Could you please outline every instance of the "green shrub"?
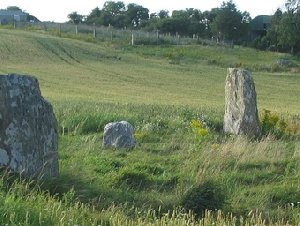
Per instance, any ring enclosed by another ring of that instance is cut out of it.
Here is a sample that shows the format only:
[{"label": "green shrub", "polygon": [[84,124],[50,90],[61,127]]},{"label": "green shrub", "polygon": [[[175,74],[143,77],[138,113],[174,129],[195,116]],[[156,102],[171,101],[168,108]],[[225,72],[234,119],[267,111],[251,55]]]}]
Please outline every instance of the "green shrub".
[{"label": "green shrub", "polygon": [[294,205],[298,206],[300,202],[300,188],[297,186],[290,184],[292,185],[287,184],[289,185],[283,185],[275,187],[270,192],[269,194],[271,199],[271,203],[275,206],[279,206],[283,207],[289,205]]},{"label": "green shrub", "polygon": [[201,216],[204,214],[205,210],[217,210],[221,209],[224,205],[225,201],[225,195],[223,190],[220,185],[216,182],[211,180],[207,180],[198,185],[193,187],[189,190],[186,193],[183,197],[182,202],[182,206],[186,209],[194,211],[197,216]]},{"label": "green shrub", "polygon": [[269,135],[269,134],[273,135],[277,138],[279,138],[286,134],[287,122],[283,119],[279,117],[276,113],[271,113],[271,111],[265,109],[264,108],[262,117],[261,122],[262,131],[263,135]]},{"label": "green shrub", "polygon": [[149,176],[142,172],[138,172],[133,170],[123,170],[125,171],[121,172],[117,179],[117,185],[121,185],[124,184],[130,188],[133,189],[137,190],[141,190],[145,189],[151,185],[151,180],[149,177]]},{"label": "green shrub", "polygon": [[184,55],[181,53],[169,52],[164,55],[166,59],[168,59],[170,64],[178,64],[176,65],[180,64],[182,59]]}]

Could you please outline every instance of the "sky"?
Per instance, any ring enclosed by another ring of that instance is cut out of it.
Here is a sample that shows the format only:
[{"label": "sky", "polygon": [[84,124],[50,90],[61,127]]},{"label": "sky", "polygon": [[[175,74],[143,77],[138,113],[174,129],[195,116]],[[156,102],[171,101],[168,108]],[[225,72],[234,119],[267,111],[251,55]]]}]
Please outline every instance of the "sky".
[{"label": "sky", "polygon": [[[65,22],[68,20],[67,15],[75,11],[82,15],[88,15],[91,11],[93,9],[97,7],[102,8],[104,3],[107,0],[0,0],[0,9],[4,9],[10,6],[17,6],[32,15],[36,16],[39,20],[44,21]],[[189,8],[194,8],[203,11],[213,8],[219,7],[224,0],[117,0],[124,2],[126,6],[129,3],[135,3],[147,8],[152,12],[157,12],[163,9],[172,12],[173,10],[177,10]],[[240,11],[248,11],[253,19],[256,15],[273,15],[277,8],[283,8],[285,0],[232,0]]]}]

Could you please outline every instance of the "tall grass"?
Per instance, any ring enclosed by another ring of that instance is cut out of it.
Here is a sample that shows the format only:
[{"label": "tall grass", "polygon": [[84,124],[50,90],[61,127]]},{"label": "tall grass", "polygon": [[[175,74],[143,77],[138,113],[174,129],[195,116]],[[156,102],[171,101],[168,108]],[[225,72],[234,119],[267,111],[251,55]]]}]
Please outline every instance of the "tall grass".
[{"label": "tall grass", "polygon": [[[131,218],[124,211],[124,207],[111,206],[107,209],[97,211],[90,206],[76,201],[75,195],[73,189],[68,192],[60,199],[50,196],[47,192],[43,192],[29,184],[21,181],[13,183],[8,190],[3,188],[4,183],[2,178],[1,182],[0,199],[1,206],[0,223],[3,225],[91,225],[113,225],[136,226],[144,226],[148,225],[152,226],[161,225],[175,226],[190,225],[198,226],[215,225],[267,225],[291,225],[289,221],[282,220],[278,221],[274,221],[264,218],[258,211],[251,211],[244,217],[236,217],[231,214],[225,214],[220,211],[206,211],[200,220],[190,211],[178,208],[172,211],[164,212],[149,209],[145,211],[134,207],[130,208]],[[288,211],[297,215],[297,208],[290,206],[283,211]]]},{"label": "tall grass", "polygon": [[13,184],[7,187],[6,182],[6,178],[2,178],[0,182],[1,189],[0,192],[0,224],[3,225],[74,225],[97,225],[97,218],[92,208],[85,204],[77,202],[71,189],[67,194],[66,192],[60,201],[57,197],[52,197],[49,193],[41,190],[29,183],[25,181],[16,180]]},{"label": "tall grass", "polygon": [[[298,203],[300,193],[297,184],[299,177],[299,138],[292,136],[277,138],[270,134],[261,140],[250,140],[245,137],[234,137],[223,135],[219,132],[222,127],[222,113],[208,109],[199,109],[164,106],[105,104],[91,106],[82,103],[78,105],[57,105],[56,112],[58,116],[60,125],[64,124],[64,118],[74,122],[74,126],[69,127],[61,138],[61,154],[62,177],[52,192],[66,192],[67,188],[73,186],[81,200],[85,202],[92,202],[98,209],[109,208],[112,202],[119,206],[125,203],[147,210],[160,208],[163,213],[174,210],[176,206],[181,205],[186,194],[194,188],[201,185],[206,181],[213,180],[219,185],[225,196],[223,211],[232,213],[236,216],[246,216],[249,212],[258,211],[267,222],[298,222],[297,207],[291,212],[285,210],[291,205]],[[136,128],[136,137],[139,144],[135,151],[125,152],[114,150],[107,150],[102,147],[102,133],[104,124],[101,118],[106,116],[109,121],[128,119]],[[198,133],[195,129],[194,120],[199,120],[207,126],[208,134]],[[95,125],[82,131],[84,124],[76,123],[85,121],[91,111],[97,116],[86,125]],[[105,112],[118,112],[109,116]],[[71,119],[78,118],[77,122]]]}]

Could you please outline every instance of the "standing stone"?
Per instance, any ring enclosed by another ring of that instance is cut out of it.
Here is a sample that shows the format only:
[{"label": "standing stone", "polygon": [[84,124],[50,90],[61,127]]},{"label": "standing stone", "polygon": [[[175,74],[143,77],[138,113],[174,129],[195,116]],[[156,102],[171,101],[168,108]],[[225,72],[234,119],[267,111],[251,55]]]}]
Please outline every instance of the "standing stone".
[{"label": "standing stone", "polygon": [[8,75],[0,75],[0,166],[7,168],[28,178],[40,178],[46,176],[58,176],[59,172],[58,157],[58,145],[57,122],[51,104],[42,98],[37,79],[33,77],[12,74]]},{"label": "standing stone", "polygon": [[242,69],[228,68],[228,74],[226,78],[225,93],[225,104],[224,127],[224,132],[226,132],[238,135],[242,134],[247,135],[251,137],[259,137],[261,134],[261,129],[259,123],[257,107],[255,86],[250,72]]},{"label": "standing stone", "polygon": [[135,147],[136,143],[136,141],[134,137],[134,130],[133,126],[129,123],[125,121],[121,121],[119,122],[115,122],[107,124],[104,129],[103,140],[103,146],[107,148],[127,149],[131,149]]}]

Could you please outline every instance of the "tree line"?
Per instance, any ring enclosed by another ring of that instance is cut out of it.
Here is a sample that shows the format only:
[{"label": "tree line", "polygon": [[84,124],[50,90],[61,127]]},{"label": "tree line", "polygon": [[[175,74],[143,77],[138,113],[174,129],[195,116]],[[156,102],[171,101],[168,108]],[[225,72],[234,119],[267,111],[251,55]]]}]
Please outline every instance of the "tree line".
[{"label": "tree line", "polygon": [[267,29],[265,34],[257,38],[254,42],[254,46],[260,49],[265,50],[281,51],[285,52],[290,51],[291,54],[296,54],[294,53],[300,52],[300,0],[287,0],[285,4],[285,10],[278,9],[272,17],[271,26]]},{"label": "tree line", "polygon": [[90,25],[105,26],[113,26],[114,28],[127,29],[142,29],[148,31],[158,30],[162,33],[170,33],[171,35],[192,36],[196,36],[204,38],[210,38],[214,36],[223,40],[232,40],[236,41],[240,40],[246,35],[249,30],[249,23],[251,19],[249,13],[239,11],[234,3],[230,0],[224,3],[218,8],[203,12],[197,9],[191,8],[183,10],[175,10],[171,13],[165,10],[161,10],[156,13],[149,13],[149,9],[137,4],[131,3],[126,6],[122,1],[106,1],[101,9],[98,7],[92,10],[90,14],[86,16],[81,15],[76,12],[73,12],[68,15],[70,22],[77,24],[82,23]]},{"label": "tree line", "polygon": [[204,11],[193,8],[188,8],[184,10],[175,10],[171,13],[165,10],[161,10],[155,13],[150,13],[148,9],[140,5],[132,3],[126,5],[121,1],[106,1],[101,9],[98,7],[94,8],[89,15],[85,16],[81,15],[74,11],[68,15],[70,22],[77,24],[82,23],[90,25],[105,26],[110,26],[121,29],[140,29],[148,31],[159,30],[160,33],[168,33],[172,35],[190,36],[194,36],[202,38],[214,38],[221,41],[230,41],[239,44],[243,44],[265,50],[289,51],[293,54],[300,51],[300,0],[286,0],[284,9],[278,9],[272,17],[271,24],[266,28],[264,32],[257,37],[253,37],[251,33],[251,23],[252,19],[247,11],[240,11],[232,0],[222,2],[219,7]]}]

